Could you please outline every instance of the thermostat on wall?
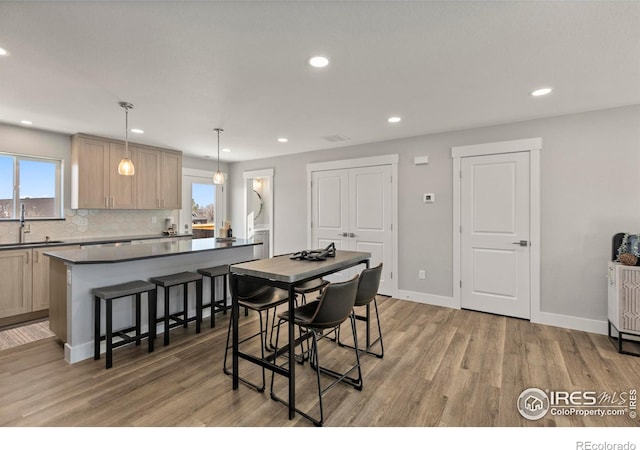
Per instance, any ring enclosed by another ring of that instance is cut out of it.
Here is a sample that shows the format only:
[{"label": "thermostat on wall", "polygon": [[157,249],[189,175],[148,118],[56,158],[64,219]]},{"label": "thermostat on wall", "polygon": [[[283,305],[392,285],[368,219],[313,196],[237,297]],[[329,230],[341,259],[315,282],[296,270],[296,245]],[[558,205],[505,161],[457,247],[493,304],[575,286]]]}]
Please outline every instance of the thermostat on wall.
[{"label": "thermostat on wall", "polygon": [[431,203],[435,202],[435,194],[433,193],[424,193],[423,196],[423,202],[426,203]]}]

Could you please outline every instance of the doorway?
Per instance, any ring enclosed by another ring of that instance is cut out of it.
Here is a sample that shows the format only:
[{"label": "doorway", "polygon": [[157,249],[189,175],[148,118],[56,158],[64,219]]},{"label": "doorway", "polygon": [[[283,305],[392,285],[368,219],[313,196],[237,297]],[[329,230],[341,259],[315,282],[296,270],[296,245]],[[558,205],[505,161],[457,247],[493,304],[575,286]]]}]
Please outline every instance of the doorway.
[{"label": "doorway", "polygon": [[541,138],[451,148],[454,161],[454,188],[454,300],[462,308],[537,321],[539,314],[539,257],[540,253],[539,180],[539,153],[541,149]]},{"label": "doorway", "polygon": [[254,257],[259,259],[272,257],[274,245],[274,222],[273,218],[274,190],[274,169],[266,169],[247,171],[244,172],[244,227],[245,235],[248,239],[252,238],[257,242],[262,242],[263,246],[256,246],[254,250]]},{"label": "doorway", "polygon": [[[372,256],[370,262],[371,268],[383,262],[383,271],[379,288],[379,294],[394,296],[397,290],[397,227],[393,227],[397,221],[397,155],[386,156],[311,164],[307,166],[309,185],[309,200],[308,221],[309,225],[308,248],[323,248],[332,243],[337,249],[369,252]],[[333,282],[345,281],[361,271],[364,267],[359,267],[340,272],[326,278]]]},{"label": "doorway", "polygon": [[193,234],[193,239],[210,238],[215,237],[215,230],[220,228],[225,217],[224,204],[224,186],[213,184],[213,173],[202,170],[183,168],[182,203],[183,207],[180,213],[180,232]]}]

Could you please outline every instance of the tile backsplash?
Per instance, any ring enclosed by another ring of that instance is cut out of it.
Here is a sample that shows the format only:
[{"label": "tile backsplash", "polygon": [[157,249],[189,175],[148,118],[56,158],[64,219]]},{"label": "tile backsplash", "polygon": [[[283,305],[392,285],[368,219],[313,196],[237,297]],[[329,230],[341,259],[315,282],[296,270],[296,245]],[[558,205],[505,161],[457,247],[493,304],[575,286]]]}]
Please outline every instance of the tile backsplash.
[{"label": "tile backsplash", "polygon": [[[161,234],[166,228],[165,219],[171,218],[177,223],[180,211],[168,210],[77,210],[65,209],[65,221],[57,220],[25,221],[30,228],[30,233],[26,234],[25,242],[44,241],[47,236],[52,240],[59,240],[81,238]],[[4,222],[3,220],[0,224],[0,243],[11,243],[18,242],[20,223],[16,221]]]}]

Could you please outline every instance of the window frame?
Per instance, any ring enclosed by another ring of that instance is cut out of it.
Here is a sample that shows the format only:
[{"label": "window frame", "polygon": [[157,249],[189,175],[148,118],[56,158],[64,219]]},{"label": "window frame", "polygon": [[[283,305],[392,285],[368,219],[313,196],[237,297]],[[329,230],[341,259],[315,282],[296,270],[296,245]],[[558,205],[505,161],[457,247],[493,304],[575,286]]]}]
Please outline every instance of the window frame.
[{"label": "window frame", "polygon": [[0,156],[5,156],[13,159],[13,171],[14,183],[12,191],[13,199],[13,217],[0,217],[0,222],[15,221],[20,219],[18,211],[21,200],[20,195],[20,188],[21,184],[20,175],[20,161],[55,163],[55,178],[54,211],[58,214],[50,217],[46,216],[42,217],[25,217],[26,221],[43,220],[64,220],[63,182],[64,164],[64,160],[56,158],[20,154],[4,152],[0,152]]}]

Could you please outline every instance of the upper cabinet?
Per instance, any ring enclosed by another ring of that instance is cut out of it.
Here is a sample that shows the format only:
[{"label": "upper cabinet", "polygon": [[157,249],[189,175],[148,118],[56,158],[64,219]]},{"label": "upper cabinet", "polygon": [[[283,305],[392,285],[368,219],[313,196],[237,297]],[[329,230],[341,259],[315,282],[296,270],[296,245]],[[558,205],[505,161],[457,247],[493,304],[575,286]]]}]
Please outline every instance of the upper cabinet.
[{"label": "upper cabinet", "polygon": [[124,142],[80,134],[72,136],[71,169],[71,209],[181,209],[182,154],[180,152],[133,144],[129,144],[130,157],[135,165],[135,176],[123,176],[118,174],[117,167],[125,152]]},{"label": "upper cabinet", "polygon": [[138,209],[181,209],[181,189],[182,157],[179,152],[164,150],[160,151],[153,149],[139,147],[137,151],[136,173],[137,205]]}]

